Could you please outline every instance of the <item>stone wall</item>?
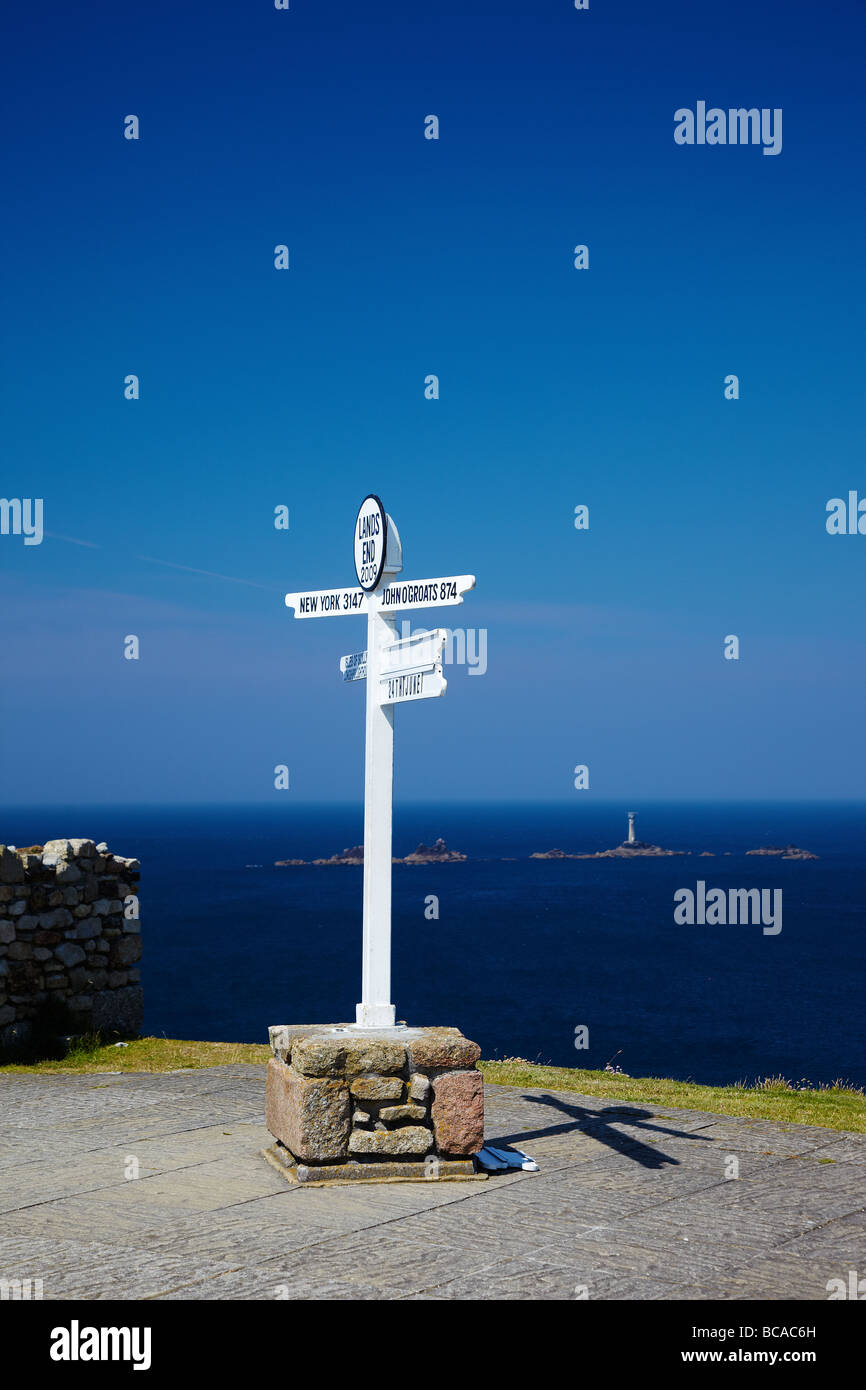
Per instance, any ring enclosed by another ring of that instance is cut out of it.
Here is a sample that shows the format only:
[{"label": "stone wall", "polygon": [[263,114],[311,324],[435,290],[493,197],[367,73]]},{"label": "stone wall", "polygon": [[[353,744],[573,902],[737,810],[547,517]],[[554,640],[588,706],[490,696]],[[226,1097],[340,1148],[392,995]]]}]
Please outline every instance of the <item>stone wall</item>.
[{"label": "stone wall", "polygon": [[139,861],[111,854],[106,845],[83,839],[58,840],[20,850],[0,845],[0,1048],[11,1048],[41,1038],[98,1031],[131,1034],[139,1030],[144,1012],[138,964],[141,949],[138,897]]},{"label": "stone wall", "polygon": [[291,1171],[291,1179],[302,1182],[455,1178],[474,1174],[472,1156],[484,1143],[483,1075],[475,1068],[481,1049],[454,1028],[409,1028],[404,1025],[390,1030],[361,1030],[346,1024],[321,1026],[281,1025],[269,1029],[273,1057],[269,1063],[266,1086],[266,1124],[278,1145],[268,1153]]}]

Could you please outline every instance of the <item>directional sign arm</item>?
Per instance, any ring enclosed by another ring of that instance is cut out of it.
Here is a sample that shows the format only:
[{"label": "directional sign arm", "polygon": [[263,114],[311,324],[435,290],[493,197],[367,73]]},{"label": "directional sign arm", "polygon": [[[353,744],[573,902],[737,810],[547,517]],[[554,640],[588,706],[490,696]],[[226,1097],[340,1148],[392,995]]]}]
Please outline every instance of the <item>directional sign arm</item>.
[{"label": "directional sign arm", "polygon": [[463,602],[463,595],[475,587],[475,575],[461,575],[409,581],[400,580],[388,585],[378,593],[379,611],[390,612],[408,608],[424,608],[455,605]]},{"label": "directional sign arm", "polygon": [[365,649],[365,651],[344,656],[340,660],[340,668],[344,681],[350,681],[365,680],[367,675],[367,653]]},{"label": "directional sign arm", "polygon": [[362,589],[358,588],[331,589],[285,594],[285,603],[288,608],[294,609],[294,618],[306,618],[347,615],[362,615],[366,610],[366,597]]},{"label": "directional sign arm", "polygon": [[380,675],[376,697],[380,705],[386,706],[391,704],[443,696],[447,688],[447,681],[442,673],[441,664],[420,670],[404,672],[396,672]]}]

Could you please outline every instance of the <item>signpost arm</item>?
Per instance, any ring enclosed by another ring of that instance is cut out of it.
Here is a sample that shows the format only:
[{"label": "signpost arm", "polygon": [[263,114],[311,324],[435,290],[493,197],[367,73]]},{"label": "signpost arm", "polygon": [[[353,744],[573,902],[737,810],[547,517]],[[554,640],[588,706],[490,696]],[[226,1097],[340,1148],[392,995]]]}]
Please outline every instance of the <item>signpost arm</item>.
[{"label": "signpost arm", "polygon": [[370,1028],[394,1026],[396,1010],[391,1002],[391,961],[392,812],[394,759],[394,706],[380,704],[378,699],[379,675],[383,646],[395,639],[396,631],[393,619],[379,611],[379,600],[371,595],[368,601],[364,845],[363,890],[362,1001],[356,1006],[357,1025]]}]

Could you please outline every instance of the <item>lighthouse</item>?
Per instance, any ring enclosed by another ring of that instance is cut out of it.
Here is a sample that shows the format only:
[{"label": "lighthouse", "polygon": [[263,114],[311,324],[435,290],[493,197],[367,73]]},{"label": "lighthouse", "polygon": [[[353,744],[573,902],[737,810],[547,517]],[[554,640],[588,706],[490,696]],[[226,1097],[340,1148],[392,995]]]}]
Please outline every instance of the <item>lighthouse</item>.
[{"label": "lighthouse", "polygon": [[627,843],[632,844],[636,842],[635,827],[634,825],[636,813],[631,811],[627,813],[628,815],[628,832]]}]

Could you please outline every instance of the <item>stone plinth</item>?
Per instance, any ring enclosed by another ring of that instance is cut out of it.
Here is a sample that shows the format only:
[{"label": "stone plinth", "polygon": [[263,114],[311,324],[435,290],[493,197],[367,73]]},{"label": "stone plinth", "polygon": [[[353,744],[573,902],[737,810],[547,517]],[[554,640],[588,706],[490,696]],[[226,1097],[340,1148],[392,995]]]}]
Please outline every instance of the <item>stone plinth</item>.
[{"label": "stone plinth", "polygon": [[264,1155],[292,1181],[317,1182],[368,1180],[388,1181],[476,1177],[472,1156],[484,1145],[483,1078],[475,1068],[481,1049],[454,1028],[408,1028],[361,1030],[350,1024],[271,1026],[269,1033],[273,1056],[268,1065],[266,1088],[266,1124],[277,1142]]}]

